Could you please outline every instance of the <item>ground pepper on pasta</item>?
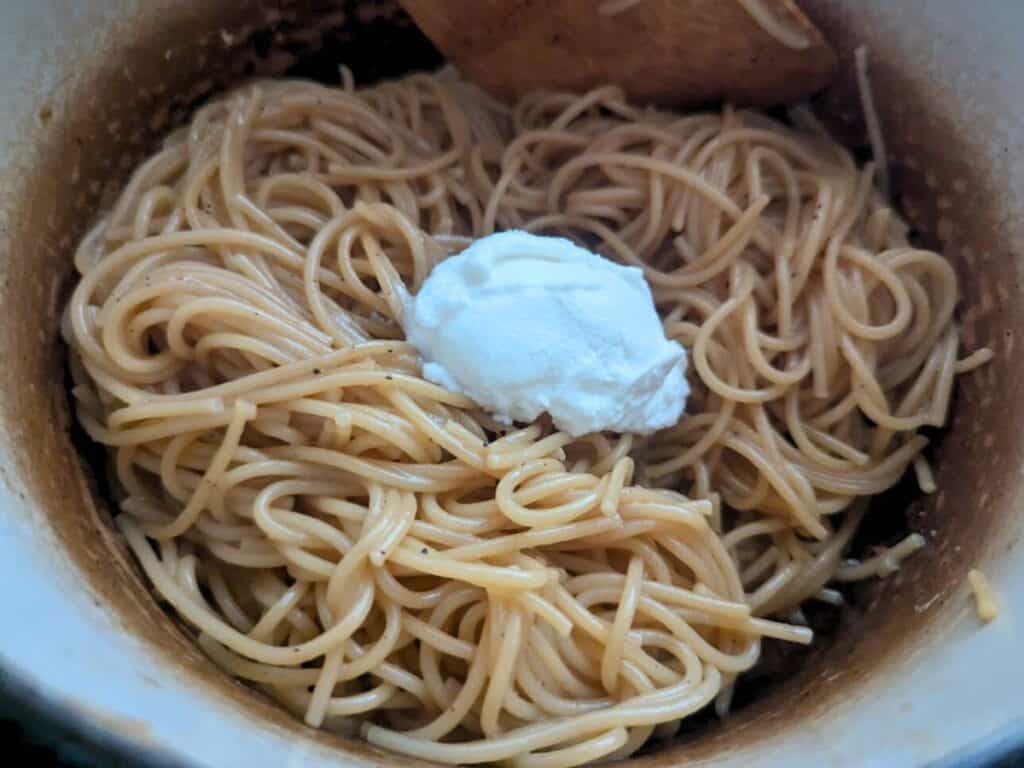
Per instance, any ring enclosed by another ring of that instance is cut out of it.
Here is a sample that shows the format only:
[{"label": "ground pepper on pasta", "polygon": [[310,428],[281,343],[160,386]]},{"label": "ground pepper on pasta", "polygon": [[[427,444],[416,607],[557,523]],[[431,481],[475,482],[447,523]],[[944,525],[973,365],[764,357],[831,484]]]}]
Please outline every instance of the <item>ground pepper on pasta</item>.
[{"label": "ground pepper on pasta", "polygon": [[[958,360],[956,275],[942,255],[910,245],[906,226],[847,152],[827,137],[806,108],[793,109],[788,123],[736,109],[680,115],[632,106],[611,86],[582,95],[535,94],[506,109],[448,71],[357,89],[291,81],[252,83],[202,108],[144,164],[74,256],[81,277],[65,316],[78,417],[91,438],[108,448],[120,511],[117,521],[155,590],[197,632],[200,646],[228,672],[266,690],[314,726],[361,731],[374,744],[448,764],[512,761],[525,768],[559,768],[629,754],[712,702],[725,711],[735,678],[758,662],[762,637],[807,644],[813,633],[797,623],[804,600],[842,601],[833,583],[887,574],[924,541],[915,535],[862,564],[843,559],[870,497],[892,486],[911,467],[934,488],[919,428],[944,424],[956,375],[986,361],[987,349]],[[485,234],[508,227],[567,236],[613,259],[643,267],[669,335],[691,354],[691,403],[679,425],[647,437],[600,433],[573,440],[544,421],[507,430],[464,398],[426,381],[401,329],[402,296],[415,292],[434,264]]]}]

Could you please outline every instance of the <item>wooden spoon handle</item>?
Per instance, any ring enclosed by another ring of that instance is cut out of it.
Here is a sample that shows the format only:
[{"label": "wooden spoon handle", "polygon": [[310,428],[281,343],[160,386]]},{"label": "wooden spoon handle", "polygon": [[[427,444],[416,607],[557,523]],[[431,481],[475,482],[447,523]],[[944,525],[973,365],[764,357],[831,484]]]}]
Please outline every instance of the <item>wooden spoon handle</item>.
[{"label": "wooden spoon handle", "polygon": [[[619,84],[633,100],[677,106],[691,106],[721,100],[750,105],[769,105],[799,100],[827,84],[835,65],[835,54],[817,29],[790,0],[631,0],[614,3],[592,0],[400,0],[403,6],[446,56],[470,78],[501,98],[511,99],[533,89],[585,90],[604,83]],[[616,13],[602,13],[617,6],[626,6]]]}]

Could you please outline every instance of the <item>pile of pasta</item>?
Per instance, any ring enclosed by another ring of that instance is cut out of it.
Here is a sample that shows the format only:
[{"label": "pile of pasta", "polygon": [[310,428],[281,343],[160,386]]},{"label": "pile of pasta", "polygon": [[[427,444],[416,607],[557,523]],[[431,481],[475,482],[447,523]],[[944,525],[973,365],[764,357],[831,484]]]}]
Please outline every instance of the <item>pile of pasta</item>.
[{"label": "pile of pasta", "polygon": [[[373,744],[448,764],[494,762],[554,768],[627,755],[713,701],[725,712],[736,677],[757,663],[763,637],[808,644],[799,608],[807,599],[842,602],[833,582],[886,574],[924,541],[915,534],[864,563],[843,560],[867,501],[914,467],[924,487],[932,481],[919,428],[944,423],[955,375],[985,361],[986,351],[958,360],[956,276],[942,255],[910,245],[903,222],[873,185],[873,167],[859,168],[802,107],[786,123],[737,109],[681,115],[633,106],[611,86],[582,95],[535,94],[505,108],[448,71],[355,89],[348,75],[340,89],[296,81],[256,82],[203,107],[144,164],[74,256],[81,278],[64,318],[79,419],[91,437],[109,450],[123,533],[160,598],[194,628],[205,651],[227,671],[268,691],[314,726],[361,731]],[[512,228],[568,236],[605,256],[644,268],[669,335],[691,354],[691,403],[679,425],[652,435],[594,434],[573,440],[548,424],[501,425],[464,397],[429,383],[402,332],[402,307],[437,262],[490,232]]]}]

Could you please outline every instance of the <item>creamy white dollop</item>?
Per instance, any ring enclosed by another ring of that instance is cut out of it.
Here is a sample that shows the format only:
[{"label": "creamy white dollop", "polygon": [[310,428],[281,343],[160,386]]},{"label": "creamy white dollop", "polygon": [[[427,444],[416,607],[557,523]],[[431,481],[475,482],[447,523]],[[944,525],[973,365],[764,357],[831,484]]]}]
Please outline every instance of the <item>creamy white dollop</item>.
[{"label": "creamy white dollop", "polygon": [[686,354],[681,345],[666,338],[641,269],[619,265],[561,238],[539,236],[520,231],[507,231],[478,239],[467,249],[437,265],[405,308],[404,326],[407,337],[424,358],[424,375],[431,381],[468,396],[503,423],[528,422],[547,411],[558,428],[576,436],[603,430],[646,433],[673,425],[680,419],[689,389],[685,378]]}]

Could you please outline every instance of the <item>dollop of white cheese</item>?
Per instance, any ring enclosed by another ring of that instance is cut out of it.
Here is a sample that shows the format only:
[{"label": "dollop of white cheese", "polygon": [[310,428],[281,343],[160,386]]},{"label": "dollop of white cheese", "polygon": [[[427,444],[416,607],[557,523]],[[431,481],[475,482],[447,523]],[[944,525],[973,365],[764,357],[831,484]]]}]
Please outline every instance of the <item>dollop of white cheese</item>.
[{"label": "dollop of white cheese", "polygon": [[685,377],[686,354],[681,345],[666,338],[641,269],[619,265],[561,238],[539,236],[520,231],[506,231],[479,239],[462,252],[437,265],[404,310],[405,335],[423,356],[425,377],[453,391],[465,394],[504,423],[531,421],[547,411],[558,428],[576,436],[603,430],[647,433],[676,424],[682,414],[689,390]]}]

